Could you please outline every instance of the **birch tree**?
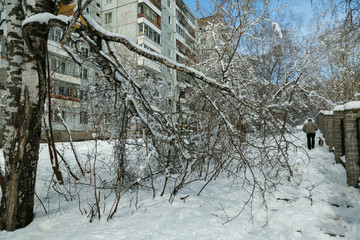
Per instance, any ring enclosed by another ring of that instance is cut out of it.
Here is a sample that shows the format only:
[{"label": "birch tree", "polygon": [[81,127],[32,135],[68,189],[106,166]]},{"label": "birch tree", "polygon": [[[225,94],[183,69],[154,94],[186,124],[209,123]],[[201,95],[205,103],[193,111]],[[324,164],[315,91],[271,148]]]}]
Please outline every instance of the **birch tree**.
[{"label": "birch tree", "polygon": [[[24,227],[32,221],[33,217],[33,209],[36,173],[39,150],[41,127],[41,120],[45,98],[46,62],[47,37],[48,29],[46,25],[40,24],[30,32],[23,33],[22,25],[24,20],[30,16],[42,12],[53,12],[55,6],[53,1],[42,0],[38,1],[30,1],[12,0],[6,1],[7,19],[7,26],[8,32],[7,37],[8,59],[9,62],[7,84],[7,95],[5,112],[6,122],[3,137],[3,149],[5,161],[5,168],[4,185],[1,202],[0,211],[0,229],[5,230],[13,230]],[[25,45],[25,39],[30,43]]]}]

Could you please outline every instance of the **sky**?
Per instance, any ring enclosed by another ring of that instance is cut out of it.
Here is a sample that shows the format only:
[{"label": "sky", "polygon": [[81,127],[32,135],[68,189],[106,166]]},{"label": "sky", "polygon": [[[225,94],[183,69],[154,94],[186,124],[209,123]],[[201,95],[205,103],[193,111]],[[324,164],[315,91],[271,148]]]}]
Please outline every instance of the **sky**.
[{"label": "sky", "polygon": [[[313,18],[313,12],[315,7],[314,5],[314,1],[308,0],[270,0],[271,6],[270,4],[270,9],[274,10],[277,8],[281,8],[281,12],[287,12],[286,16],[289,18],[291,12],[293,13],[295,18],[299,18],[300,20],[295,22],[295,21],[290,22],[291,26],[293,24],[300,27],[298,33],[303,36],[308,35],[312,28]],[[210,15],[211,11],[210,7],[215,0],[199,0],[200,6],[204,15],[206,16]],[[196,0],[183,0],[185,3],[193,12],[197,17],[201,17],[197,10],[196,4]],[[279,21],[280,28],[283,29],[289,27],[288,25],[284,26]],[[274,13],[271,18],[276,22],[278,20]],[[275,13],[276,11],[272,11]]]},{"label": "sky", "polygon": [[[301,14],[307,18],[311,18],[312,14],[313,6],[310,0],[271,0],[270,2],[272,3],[272,7],[281,6],[281,5],[288,6],[297,13]],[[185,4],[192,10],[195,15],[198,15],[196,11],[196,1],[194,0],[184,0]],[[212,0],[200,0],[200,5],[204,11],[209,10],[210,10],[209,6],[211,5]]]}]

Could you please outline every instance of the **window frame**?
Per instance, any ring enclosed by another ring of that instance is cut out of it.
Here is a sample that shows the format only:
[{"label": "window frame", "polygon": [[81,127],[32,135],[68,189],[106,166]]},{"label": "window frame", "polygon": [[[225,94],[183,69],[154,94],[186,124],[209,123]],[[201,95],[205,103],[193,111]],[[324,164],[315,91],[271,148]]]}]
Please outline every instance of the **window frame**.
[{"label": "window frame", "polygon": [[112,23],[112,12],[109,12],[105,13],[105,24],[109,24]]}]

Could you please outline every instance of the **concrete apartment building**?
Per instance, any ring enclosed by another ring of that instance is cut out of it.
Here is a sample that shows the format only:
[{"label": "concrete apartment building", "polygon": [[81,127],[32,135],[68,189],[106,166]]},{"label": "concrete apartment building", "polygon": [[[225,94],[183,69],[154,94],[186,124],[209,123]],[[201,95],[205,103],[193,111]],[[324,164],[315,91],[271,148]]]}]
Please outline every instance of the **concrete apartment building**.
[{"label": "concrete apartment building", "polygon": [[[71,131],[72,139],[77,140],[83,140],[91,138],[91,133],[88,121],[86,101],[86,89],[90,82],[94,82],[98,77],[92,63],[85,61],[81,66],[75,63],[60,46],[60,42],[62,35],[62,31],[57,28],[52,28],[49,33],[48,40],[49,61],[50,67],[52,90],[51,88],[52,106],[51,119],[54,132],[54,137],[56,141],[68,141],[68,133],[59,115],[60,114],[67,126]],[[101,23],[101,5],[100,1],[93,1],[86,10],[98,23]],[[85,58],[89,57],[89,50],[87,46],[79,42],[77,46],[71,45],[72,49],[76,47]],[[67,10],[65,6],[62,11],[66,12]],[[47,139],[43,135],[42,139]]]},{"label": "concrete apartment building", "polygon": [[[94,69],[90,62],[85,62],[81,67],[73,61],[60,46],[60,42],[62,35],[62,31],[58,28],[53,28],[49,30],[48,41],[49,63],[51,78],[51,86],[52,108],[51,117],[55,140],[58,141],[66,141],[68,138],[68,133],[61,121],[59,113],[64,120],[67,126],[70,129],[75,140],[87,139],[92,135],[87,133],[88,128],[89,129],[85,107],[82,102],[85,96],[84,87],[96,77]],[[0,51],[1,55],[0,62],[0,134],[5,123],[3,117],[5,104],[4,99],[6,92],[6,80],[7,72],[6,50],[5,45],[7,32],[5,23],[0,28]],[[101,3],[98,1],[94,1],[86,10],[98,23],[101,23]],[[77,47],[85,57],[89,53],[88,48],[84,45],[78,45]],[[6,11],[1,12],[1,19],[6,19]],[[46,140],[44,133],[41,139]]]},{"label": "concrete apartment building", "polygon": [[[86,11],[100,24],[107,30],[125,35],[133,40],[141,46],[152,51],[162,54],[180,63],[186,63],[186,59],[190,58],[195,45],[195,36],[197,20],[182,0],[94,0]],[[91,63],[84,63],[81,67],[72,61],[59,45],[62,33],[57,27],[50,30],[48,42],[50,71],[52,72],[51,78],[52,84],[52,95],[53,103],[51,117],[56,141],[68,140],[67,132],[60,120],[59,112],[72,133],[73,139],[78,140],[91,138],[91,127],[88,123],[86,110],[85,91],[90,82],[97,81],[98,77]],[[187,77],[156,62],[125,51],[119,45],[119,50],[125,58],[132,65],[136,65],[138,69],[142,69],[145,75],[152,78],[156,81],[161,79],[171,85],[173,94],[170,108],[177,112],[181,107],[186,109],[184,89],[178,83],[179,79]],[[0,28],[0,50],[1,54],[0,65],[0,130],[4,124],[3,117],[3,99],[5,94],[6,66],[6,51],[5,47],[6,35],[6,25]],[[87,46],[77,46],[86,57],[89,53]],[[2,13],[1,19],[5,19],[5,13]]]},{"label": "concrete apartment building", "polygon": [[[102,26],[107,30],[125,35],[141,46],[152,51],[162,54],[180,63],[186,63],[187,59],[192,57],[192,51],[195,47],[196,31],[197,20],[194,15],[182,0],[102,0]],[[172,110],[177,111],[181,106],[186,108],[184,97],[185,92],[178,83],[180,79],[188,78],[186,76],[176,71],[156,62],[147,59],[143,57],[136,57],[137,66],[145,70],[147,76],[151,76],[154,80],[163,79],[172,85],[172,90],[175,94],[176,101],[172,101]]]}]

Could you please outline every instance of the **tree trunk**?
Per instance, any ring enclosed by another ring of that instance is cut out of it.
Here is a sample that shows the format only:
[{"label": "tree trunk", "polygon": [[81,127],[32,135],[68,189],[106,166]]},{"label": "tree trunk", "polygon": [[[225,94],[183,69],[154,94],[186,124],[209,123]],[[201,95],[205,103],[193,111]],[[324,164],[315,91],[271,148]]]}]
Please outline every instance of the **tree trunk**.
[{"label": "tree trunk", "polygon": [[[7,37],[9,64],[8,69],[6,106],[5,111],[5,120],[6,122],[3,135],[3,149],[5,161],[5,177],[4,182],[5,188],[2,196],[0,208],[0,229],[11,231],[24,227],[32,221],[35,190],[35,185],[37,165],[39,152],[41,128],[41,122],[45,100],[46,66],[45,56],[47,44],[47,26],[40,26],[26,35],[31,45],[29,49],[24,43],[24,38],[21,27],[22,23],[26,16],[23,10],[23,1],[19,0],[6,0],[7,16]],[[26,13],[30,15],[41,12],[48,12],[53,4],[52,1],[39,0],[34,2],[34,6],[26,5]],[[29,50],[31,49],[36,50],[36,53]]]}]

